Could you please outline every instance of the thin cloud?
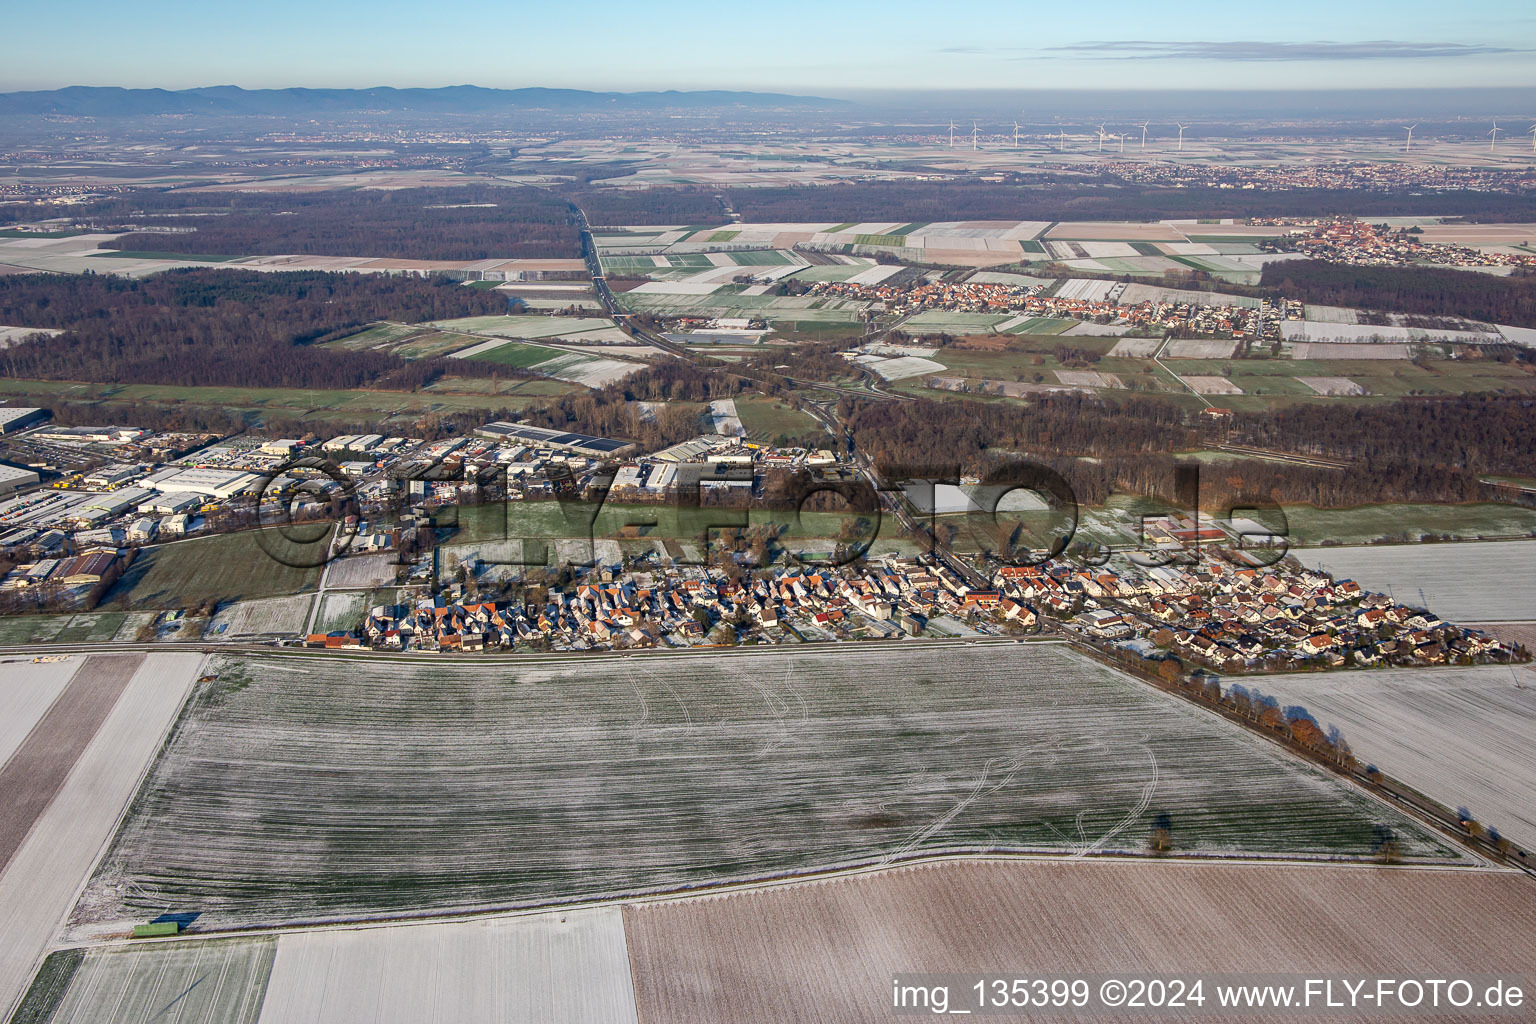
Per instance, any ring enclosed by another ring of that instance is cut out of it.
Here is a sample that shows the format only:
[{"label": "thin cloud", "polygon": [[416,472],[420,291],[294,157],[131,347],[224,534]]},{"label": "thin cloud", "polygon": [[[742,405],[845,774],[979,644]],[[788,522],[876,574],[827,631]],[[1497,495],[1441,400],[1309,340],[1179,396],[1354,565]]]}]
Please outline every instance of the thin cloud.
[{"label": "thin cloud", "polygon": [[1203,60],[1249,62],[1272,61],[1350,61],[1396,59],[1435,59],[1531,52],[1527,50],[1485,44],[1425,43],[1379,40],[1356,42],[1317,41],[1313,42],[1217,41],[1162,42],[1140,41],[1094,41],[1046,48],[1042,52],[1056,58],[1115,60]]}]

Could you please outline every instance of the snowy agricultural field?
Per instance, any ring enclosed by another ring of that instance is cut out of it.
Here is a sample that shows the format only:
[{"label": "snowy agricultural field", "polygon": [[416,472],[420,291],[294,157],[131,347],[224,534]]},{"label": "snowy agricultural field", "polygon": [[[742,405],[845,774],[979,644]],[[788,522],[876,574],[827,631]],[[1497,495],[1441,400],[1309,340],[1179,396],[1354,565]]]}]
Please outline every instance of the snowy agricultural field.
[{"label": "snowy agricultural field", "polygon": [[1369,590],[1391,594],[1398,600],[1411,605],[1426,604],[1435,614],[1457,622],[1529,620],[1536,617],[1536,540],[1338,547],[1296,552],[1305,566],[1321,566],[1338,579],[1350,578]]},{"label": "snowy agricultural field", "polygon": [[1363,386],[1348,378],[1335,376],[1300,376],[1295,379],[1320,395],[1364,395],[1366,392]]},{"label": "snowy agricultural field", "polygon": [[623,1024],[637,1020],[622,915],[616,908],[442,923],[293,933],[280,936],[260,1020],[265,1024],[412,1024],[432,1020],[464,1024],[496,1024],[511,1021]]},{"label": "snowy agricultural field", "polygon": [[310,593],[285,597],[250,599],[235,602],[220,609],[209,623],[204,635],[211,638],[271,634],[292,634],[303,629],[314,599]]},{"label": "snowy agricultural field", "polygon": [[1169,342],[1163,354],[1166,358],[1177,359],[1226,359],[1232,356],[1236,348],[1236,343],[1231,341],[1206,339],[1184,339]]},{"label": "snowy agricultural field", "polygon": [[1474,666],[1352,671],[1266,677],[1261,688],[1287,704],[1304,705],[1324,728],[1337,725],[1361,762],[1375,764],[1384,772],[1452,808],[1465,807],[1485,826],[1495,828],[1526,850],[1536,850],[1536,686],[1536,672],[1526,666]]},{"label": "snowy agricultural field", "polygon": [[49,986],[67,986],[46,1024],[99,1024],[106,1021],[148,1021],[173,1020],[179,1024],[257,1024],[278,941],[265,937],[183,942],[68,950],[51,955],[28,997],[43,1002]]},{"label": "snowy agricultural field", "polygon": [[0,663],[0,766],[4,766],[44,714],[63,691],[84,660],[78,657],[63,658],[55,662],[35,663],[29,657],[8,659]]},{"label": "snowy agricultural field", "polygon": [[739,415],[734,399],[718,399],[710,402],[709,409],[714,433],[725,436],[744,436],[746,432]]},{"label": "snowy agricultural field", "polygon": [[642,364],[622,360],[605,358],[576,352],[570,352],[533,365],[530,369],[557,379],[593,388],[600,388],[622,379],[643,368]]},{"label": "snowy agricultural field", "polygon": [[[201,655],[176,653],[146,655],[74,763],[63,785],[31,827],[23,843],[0,875],[0,954],[0,1016],[18,1000],[51,944],[77,893],[123,813],[142,772],[154,756],[205,661]],[[93,670],[90,658],[81,672]]]},{"label": "snowy agricultural field", "polygon": [[537,659],[508,663],[368,661],[323,656],[219,657],[191,700],[75,912],[75,925],[195,908],[209,926],[513,905],[679,888],[937,850],[1142,851],[1155,815],[1171,814],[1187,851],[1357,857],[1371,854],[1380,828],[1391,828],[1409,859],[1460,857],[1455,848],[1355,788],[1198,708],[1141,684],[1057,645],[842,645],[838,649]]},{"label": "snowy agricultural field", "polygon": [[1243,393],[1241,389],[1225,376],[1214,376],[1184,375],[1180,378],[1191,388],[1199,394],[1206,395],[1234,395]]},{"label": "snowy agricultural field", "polygon": [[1108,355],[1117,358],[1149,358],[1156,355],[1162,343],[1162,338],[1126,338],[1116,342]]}]

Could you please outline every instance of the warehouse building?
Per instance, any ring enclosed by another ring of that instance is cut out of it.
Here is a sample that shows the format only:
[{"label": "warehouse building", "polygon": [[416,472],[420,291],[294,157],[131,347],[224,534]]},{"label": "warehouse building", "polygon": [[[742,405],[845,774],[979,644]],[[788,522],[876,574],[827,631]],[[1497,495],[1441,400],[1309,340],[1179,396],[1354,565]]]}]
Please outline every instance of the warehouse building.
[{"label": "warehouse building", "polygon": [[144,483],[163,493],[188,492],[222,499],[243,493],[259,486],[264,479],[261,475],[249,472],[208,468],[169,469],[151,475]]},{"label": "warehouse building", "polygon": [[632,442],[529,425],[498,421],[487,424],[475,430],[476,435],[506,442],[521,442],[537,446],[572,451],[594,458],[619,457],[630,452],[636,446]]},{"label": "warehouse building", "polygon": [[48,418],[46,411],[40,408],[24,407],[0,406],[0,434],[7,434],[40,424]]},{"label": "warehouse building", "polygon": [[39,474],[35,471],[21,467],[0,463],[0,496],[10,495],[23,488],[34,485],[40,482]]}]

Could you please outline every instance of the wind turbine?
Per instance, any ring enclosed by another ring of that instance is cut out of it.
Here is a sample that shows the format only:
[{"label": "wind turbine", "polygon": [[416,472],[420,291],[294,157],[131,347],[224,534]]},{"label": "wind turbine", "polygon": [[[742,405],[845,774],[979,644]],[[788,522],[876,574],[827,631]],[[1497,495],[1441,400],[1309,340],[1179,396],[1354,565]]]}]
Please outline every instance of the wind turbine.
[{"label": "wind turbine", "polygon": [[1104,141],[1106,137],[1105,125],[1101,124],[1097,127],[1098,139],[1098,151],[1102,153]]},{"label": "wind turbine", "polygon": [[1536,125],[1533,125],[1527,132],[1532,135],[1532,147],[1533,153],[1536,153]]},{"label": "wind turbine", "polygon": [[1014,148],[1019,148],[1019,141],[1021,125],[1015,120],[1013,124],[1014,132],[1013,141],[1014,139]]},{"label": "wind turbine", "polygon": [[973,146],[973,151],[977,151],[979,148],[978,142],[979,136],[979,128],[976,121],[973,120],[972,138]]},{"label": "wind turbine", "polygon": [[1179,132],[1178,139],[1178,151],[1181,153],[1182,149],[1183,133],[1189,126],[1181,124],[1176,124]]},{"label": "wind turbine", "polygon": [[1141,149],[1144,153],[1145,150],[1147,131],[1150,124],[1150,121],[1144,123],[1140,126],[1142,132]]},{"label": "wind turbine", "polygon": [[1058,152],[1064,151],[1065,133],[1064,129],[1059,129],[1058,148]]},{"label": "wind turbine", "polygon": [[1490,153],[1494,152],[1497,133],[1502,130],[1497,126],[1496,119],[1494,119],[1492,130],[1487,134],[1490,134]]},{"label": "wind turbine", "polygon": [[949,145],[952,150],[955,144],[955,137],[956,125],[951,118],[949,125]]},{"label": "wind turbine", "polygon": [[1125,144],[1125,133],[1120,133],[1118,137],[1119,139],[1119,152],[1123,155]]},{"label": "wind turbine", "polygon": [[1407,133],[1407,139],[1405,147],[1405,153],[1411,151],[1412,133],[1417,126],[1417,122],[1413,125],[1409,126],[1404,126],[1404,129]]}]

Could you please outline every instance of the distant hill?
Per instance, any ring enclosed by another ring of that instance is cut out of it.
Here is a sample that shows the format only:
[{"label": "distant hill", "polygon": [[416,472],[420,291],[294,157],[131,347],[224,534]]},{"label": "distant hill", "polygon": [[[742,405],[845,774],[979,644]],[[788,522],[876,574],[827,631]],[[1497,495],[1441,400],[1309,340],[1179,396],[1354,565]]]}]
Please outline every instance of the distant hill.
[{"label": "distant hill", "polygon": [[598,92],[568,89],[528,88],[509,90],[464,86],[437,88],[308,89],[304,88],[247,90],[232,85],[178,90],[75,86],[55,90],[0,93],[0,116],[64,115],[98,117],[134,117],[179,114],[293,116],[339,113],[398,113],[477,114],[525,110],[583,112],[607,110],[648,111],[675,109],[837,109],[850,105],[843,101],[781,94],[730,91]]}]

